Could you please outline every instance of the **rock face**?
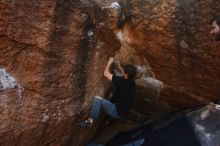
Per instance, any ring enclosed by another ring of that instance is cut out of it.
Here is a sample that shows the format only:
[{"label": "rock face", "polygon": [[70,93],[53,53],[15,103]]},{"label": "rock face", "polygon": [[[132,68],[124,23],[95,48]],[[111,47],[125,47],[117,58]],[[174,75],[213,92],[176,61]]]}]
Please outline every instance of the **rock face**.
[{"label": "rock face", "polygon": [[116,60],[113,70],[120,74],[121,66],[128,63],[135,65],[138,69],[137,82],[138,91],[136,99],[130,112],[130,116],[141,121],[145,119],[164,112],[195,106],[205,103],[207,99],[220,96],[218,89],[220,82],[219,78],[220,54],[217,49],[220,45],[209,38],[209,20],[220,10],[219,1],[203,0],[198,1],[176,0],[169,1],[161,0],[148,1],[134,0],[128,1],[122,0],[117,3],[110,0],[106,1],[96,0],[91,1],[83,0],[58,0],[38,1],[32,0],[26,1],[12,0],[14,1],[1,0],[0,5],[0,105],[0,145],[29,145],[33,146],[46,145],[83,145],[88,142],[95,132],[96,128],[89,130],[78,128],[78,115],[83,112],[88,113],[93,95],[105,96],[110,83],[104,79],[102,74],[109,56],[115,56]]}]

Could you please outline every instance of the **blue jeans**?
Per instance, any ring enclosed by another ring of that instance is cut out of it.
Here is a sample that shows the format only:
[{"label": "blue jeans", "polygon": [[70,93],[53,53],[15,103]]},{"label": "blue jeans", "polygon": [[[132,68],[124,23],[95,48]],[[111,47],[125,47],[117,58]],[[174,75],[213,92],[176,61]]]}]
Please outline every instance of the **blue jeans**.
[{"label": "blue jeans", "polygon": [[121,118],[118,113],[116,107],[116,105],[110,102],[110,101],[100,97],[96,96],[95,96],[93,101],[91,110],[90,114],[90,118],[94,119],[94,120],[98,118],[101,108],[103,108],[105,112],[106,113],[116,119],[120,119]]}]

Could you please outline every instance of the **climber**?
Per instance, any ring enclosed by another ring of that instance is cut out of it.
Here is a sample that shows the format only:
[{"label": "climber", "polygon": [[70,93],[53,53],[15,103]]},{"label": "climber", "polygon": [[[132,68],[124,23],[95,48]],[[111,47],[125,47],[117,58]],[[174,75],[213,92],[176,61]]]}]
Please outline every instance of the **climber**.
[{"label": "climber", "polygon": [[214,35],[215,37],[215,41],[220,41],[220,14],[216,16],[210,21],[211,29],[210,34]]},{"label": "climber", "polygon": [[134,79],[136,72],[136,68],[132,65],[125,65],[123,68],[124,72],[122,77],[119,77],[114,75],[110,73],[110,67],[114,61],[114,58],[111,57],[108,62],[106,66],[104,71],[104,75],[107,79],[111,81],[116,88],[115,96],[113,97],[113,101],[110,101],[101,97],[97,96],[94,97],[90,114],[87,120],[83,121],[80,122],[80,126],[83,127],[87,127],[92,126],[94,125],[94,121],[98,118],[100,111],[101,108],[103,108],[105,112],[106,113],[112,117],[116,119],[121,119],[125,118],[126,114],[128,111],[133,98],[134,98],[135,91],[135,87],[136,87]]}]

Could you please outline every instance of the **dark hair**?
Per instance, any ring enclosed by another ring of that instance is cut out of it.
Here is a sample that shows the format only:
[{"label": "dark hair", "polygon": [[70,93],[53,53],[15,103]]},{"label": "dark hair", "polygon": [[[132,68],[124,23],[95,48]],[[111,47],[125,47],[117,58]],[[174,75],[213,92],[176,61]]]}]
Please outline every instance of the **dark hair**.
[{"label": "dark hair", "polygon": [[128,75],[128,79],[134,79],[136,74],[136,67],[132,65],[126,65],[122,68],[124,69],[124,73]]},{"label": "dark hair", "polygon": [[211,18],[210,25],[214,22],[212,21],[216,21],[217,25],[220,26],[220,14],[216,15],[212,20]]}]

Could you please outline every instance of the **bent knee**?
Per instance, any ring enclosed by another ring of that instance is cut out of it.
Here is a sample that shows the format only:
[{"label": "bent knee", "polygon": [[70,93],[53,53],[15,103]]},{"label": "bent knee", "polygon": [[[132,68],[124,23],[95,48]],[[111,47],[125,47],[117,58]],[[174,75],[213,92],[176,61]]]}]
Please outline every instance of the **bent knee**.
[{"label": "bent knee", "polygon": [[93,98],[98,99],[103,99],[103,98],[99,96],[96,96]]}]

